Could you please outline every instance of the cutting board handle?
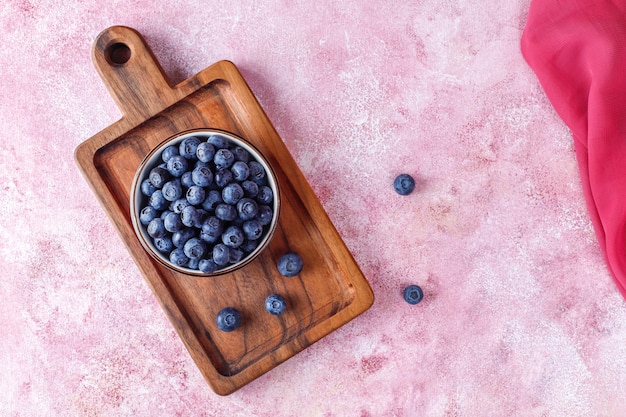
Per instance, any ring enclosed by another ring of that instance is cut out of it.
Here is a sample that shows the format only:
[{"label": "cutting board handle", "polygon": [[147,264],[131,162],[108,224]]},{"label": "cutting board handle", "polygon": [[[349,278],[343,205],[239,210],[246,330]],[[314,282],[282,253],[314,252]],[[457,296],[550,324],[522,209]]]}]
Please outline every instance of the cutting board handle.
[{"label": "cutting board handle", "polygon": [[92,56],[94,64],[114,100],[128,121],[136,123],[142,122],[157,114],[167,107],[176,102],[179,98],[160,65],[145,40],[138,32],[131,28],[123,26],[113,26],[101,32],[94,43]]}]

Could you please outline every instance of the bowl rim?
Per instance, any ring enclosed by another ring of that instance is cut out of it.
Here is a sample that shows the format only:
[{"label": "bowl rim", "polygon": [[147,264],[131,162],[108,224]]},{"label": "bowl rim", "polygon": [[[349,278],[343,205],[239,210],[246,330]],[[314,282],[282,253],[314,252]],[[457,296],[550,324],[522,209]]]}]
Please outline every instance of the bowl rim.
[{"label": "bowl rim", "polygon": [[[254,260],[270,243],[276,231],[280,214],[281,201],[280,188],[276,173],[265,156],[252,143],[240,136],[225,130],[213,128],[195,128],[182,131],[168,137],[152,148],[141,162],[136,171],[131,185],[129,213],[135,234],[146,252],[154,259],[167,268],[182,274],[198,277],[213,277],[227,274],[244,267]],[[154,247],[145,229],[139,221],[140,200],[145,197],[140,191],[141,182],[146,178],[147,168],[158,165],[158,156],[163,149],[173,143],[179,143],[187,137],[202,135],[207,138],[216,134],[225,137],[230,141],[244,148],[263,166],[267,173],[268,183],[274,194],[273,203],[273,218],[265,235],[254,250],[240,261],[208,274],[197,270],[173,265],[167,258]]]}]

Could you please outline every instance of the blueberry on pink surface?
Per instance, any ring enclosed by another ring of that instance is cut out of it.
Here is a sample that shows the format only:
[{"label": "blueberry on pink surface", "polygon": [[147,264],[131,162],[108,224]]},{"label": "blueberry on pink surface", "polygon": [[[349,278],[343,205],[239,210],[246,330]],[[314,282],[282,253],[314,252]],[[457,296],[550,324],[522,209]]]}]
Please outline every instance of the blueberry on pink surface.
[{"label": "blueberry on pink surface", "polygon": [[411,194],[414,190],[415,186],[415,181],[413,177],[408,174],[401,174],[396,177],[393,185],[396,192],[401,195],[407,195]]}]

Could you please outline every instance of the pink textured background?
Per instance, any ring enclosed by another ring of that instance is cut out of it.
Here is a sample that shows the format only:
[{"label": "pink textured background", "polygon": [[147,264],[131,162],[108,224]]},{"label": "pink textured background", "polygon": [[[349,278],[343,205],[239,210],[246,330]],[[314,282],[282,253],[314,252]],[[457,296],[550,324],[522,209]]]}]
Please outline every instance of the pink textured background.
[{"label": "pink textured background", "polygon": [[[583,200],[570,133],[555,114],[518,49],[529,0],[500,2],[420,0],[407,2],[363,1],[268,2],[4,0],[0,5],[0,197],[0,416],[626,416],[626,306],[611,280],[597,246]],[[75,147],[121,117],[90,61],[91,44],[101,30],[116,23],[135,27],[144,35],[172,80],[179,82],[221,59],[230,59],[239,67],[303,171],[374,289],[377,301],[368,312],[227,398],[210,391],[72,160]],[[390,184],[397,173],[410,172],[420,181],[417,192],[407,198],[395,195]],[[409,282],[423,286],[426,301],[414,307],[402,301],[401,290]]]}]

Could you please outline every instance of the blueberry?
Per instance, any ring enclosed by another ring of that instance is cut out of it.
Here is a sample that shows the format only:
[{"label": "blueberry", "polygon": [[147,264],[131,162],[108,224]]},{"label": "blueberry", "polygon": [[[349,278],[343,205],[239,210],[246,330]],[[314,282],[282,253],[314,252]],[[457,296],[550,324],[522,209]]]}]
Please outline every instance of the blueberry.
[{"label": "blueberry", "polygon": [[246,180],[241,183],[241,186],[244,191],[244,196],[248,197],[253,198],[257,196],[259,190],[259,186],[254,182],[250,180]]},{"label": "blueberry", "polygon": [[243,243],[245,238],[244,234],[240,228],[236,226],[232,225],[226,229],[222,235],[222,242],[227,246],[231,248],[238,248]]},{"label": "blueberry", "polygon": [[230,251],[229,247],[222,243],[217,243],[213,248],[212,254],[213,260],[217,265],[221,266],[225,265],[229,262],[230,258]]},{"label": "blueberry", "polygon": [[161,190],[159,189],[158,189],[150,196],[149,201],[149,205],[156,209],[157,210],[164,210],[168,207],[169,203],[164,197]]},{"label": "blueberry", "polygon": [[188,188],[194,185],[195,185],[192,178],[192,174],[191,171],[188,171],[184,172],[180,178],[181,178],[181,182],[184,187]]},{"label": "blueberry", "polygon": [[195,237],[195,233],[193,229],[188,228],[184,228],[181,230],[173,233],[172,238],[173,245],[178,248],[183,247],[186,242],[191,238]]},{"label": "blueberry", "polygon": [[215,173],[214,177],[214,181],[216,185],[220,188],[224,187],[228,184],[233,181],[233,176],[231,171],[227,169],[218,169]]},{"label": "blueberry", "polygon": [[176,248],[170,253],[169,258],[170,262],[175,265],[179,267],[184,267],[189,263],[189,259],[185,254],[182,248]]},{"label": "blueberry", "polygon": [[408,195],[412,193],[415,187],[415,180],[408,174],[401,174],[395,178],[394,183],[394,188],[397,193],[401,195]]},{"label": "blueberry", "polygon": [[258,212],[258,205],[255,201],[250,198],[245,197],[238,201],[237,206],[236,205],[239,218],[245,221],[253,219],[257,216]]},{"label": "blueberry", "polygon": [[176,213],[180,214],[185,207],[190,206],[190,204],[186,198],[179,198],[178,200],[174,201],[170,204],[170,210]]},{"label": "blueberry", "polygon": [[237,183],[231,183],[223,188],[222,193],[222,198],[224,203],[233,205],[237,203],[242,197],[243,199],[244,193],[242,187]]},{"label": "blueberry", "polygon": [[206,274],[210,274],[214,272],[218,269],[218,265],[213,262],[213,260],[205,259],[201,259],[198,264],[198,268],[201,272]]},{"label": "blueberry", "polygon": [[213,161],[215,164],[216,168],[221,169],[229,168],[233,164],[234,160],[234,156],[231,151],[225,148],[223,148],[216,151]]},{"label": "blueberry", "polygon": [[177,147],[173,145],[169,145],[171,146],[167,146],[162,152],[161,155],[163,162],[168,162],[170,158],[174,156],[179,155],[179,151]]},{"label": "blueberry", "polygon": [[273,211],[269,206],[265,205],[259,205],[258,208],[258,212],[256,218],[256,219],[260,224],[264,226],[270,224],[273,218]]},{"label": "blueberry", "polygon": [[175,201],[181,198],[183,194],[183,190],[182,185],[180,179],[175,179],[170,181],[169,181],[163,185],[162,191],[163,197],[167,200],[171,202]]},{"label": "blueberry", "polygon": [[202,240],[208,243],[214,243],[218,242],[221,238],[221,235],[215,235],[210,233],[204,232],[206,231],[201,230],[199,236]]},{"label": "blueberry", "polygon": [[268,296],[265,301],[265,305],[266,311],[273,315],[280,315],[285,311],[286,307],[286,303],[285,299],[281,296],[277,294],[273,294]]},{"label": "blueberry", "polygon": [[240,146],[235,146],[232,152],[234,156],[236,161],[241,161],[246,163],[250,160],[250,155],[248,151]]},{"label": "blueberry", "polygon": [[161,167],[157,166],[150,171],[149,176],[149,180],[152,185],[158,189],[162,188],[162,187],[171,177],[170,173],[165,169]]},{"label": "blueberry", "polygon": [[206,187],[210,185],[213,181],[213,174],[209,167],[200,165],[196,167],[192,172],[192,180],[194,184],[202,187]]},{"label": "blueberry", "polygon": [[184,208],[181,213],[180,216],[182,224],[188,227],[193,227],[200,222],[200,214],[196,208],[196,207],[190,205]]},{"label": "blueberry", "polygon": [[207,140],[207,142],[211,144],[216,148],[225,148],[229,145],[227,144],[229,143],[227,139],[221,136],[217,135],[211,135]]},{"label": "blueberry", "polygon": [[234,263],[240,262],[243,257],[244,253],[240,250],[238,249],[230,248],[229,253],[229,262],[232,264],[236,264]]},{"label": "blueberry", "polygon": [[160,238],[165,236],[167,232],[164,226],[164,221],[160,218],[153,218],[147,226],[147,232],[150,237],[155,238]]},{"label": "blueberry", "polygon": [[287,277],[292,277],[300,273],[303,267],[303,263],[302,258],[297,254],[292,252],[282,255],[277,264],[278,271],[283,275]]},{"label": "blueberry", "polygon": [[233,331],[239,327],[241,323],[241,314],[235,309],[231,307],[226,307],[218,312],[216,319],[216,324],[219,330],[226,332],[230,332]]},{"label": "blueberry", "polygon": [[163,220],[165,229],[170,232],[176,232],[183,229],[183,223],[179,214],[174,212],[169,212]]},{"label": "blueberry", "polygon": [[197,270],[199,267],[199,259],[189,259],[189,261],[187,265],[187,268],[193,269]]},{"label": "blueberry", "polygon": [[201,142],[197,137],[191,136],[186,138],[180,143],[179,148],[179,154],[187,159],[193,159],[196,157],[196,153],[197,149]]},{"label": "blueberry", "polygon": [[157,188],[150,182],[149,177],[141,182],[141,191],[143,195],[149,196],[157,190]]},{"label": "blueberry", "polygon": [[205,243],[201,239],[197,238],[191,238],[184,244],[183,249],[184,253],[188,258],[198,260],[202,258],[206,252],[207,248]]},{"label": "blueberry", "polygon": [[403,294],[404,300],[408,303],[414,305],[419,303],[423,298],[423,292],[420,286],[416,285],[409,285],[404,289]]},{"label": "blueberry", "polygon": [[176,177],[180,177],[187,171],[188,167],[188,160],[181,155],[175,155],[170,158],[167,163],[167,170],[172,176]]},{"label": "blueberry", "polygon": [[210,162],[213,158],[215,154],[215,147],[211,144],[207,142],[203,142],[198,145],[196,152],[196,156],[198,160],[205,163]]},{"label": "blueberry", "polygon": [[247,239],[252,240],[256,240],[262,236],[263,230],[263,226],[256,220],[250,220],[243,223],[242,229],[244,234]]},{"label": "blueberry", "polygon": [[253,181],[259,185],[263,185],[265,182],[265,170],[259,162],[255,161],[251,161],[248,163],[249,171],[249,178]]},{"label": "blueberry", "polygon": [[153,241],[154,245],[157,249],[159,251],[163,253],[170,253],[174,247],[171,238],[167,237],[163,237],[161,238],[155,238]]},{"label": "blueberry", "polygon": [[206,193],[204,188],[196,185],[192,185],[194,186],[189,187],[186,194],[186,198],[191,205],[198,205],[202,203],[205,199]]},{"label": "blueberry", "polygon": [[242,245],[241,244],[240,249],[246,253],[250,253],[254,251],[258,246],[259,242],[258,240],[246,239]]},{"label": "blueberry", "polygon": [[203,223],[201,228],[203,232],[209,235],[217,237],[221,236],[223,232],[223,223],[220,219],[215,216],[209,216]]},{"label": "blueberry", "polygon": [[249,175],[249,170],[248,166],[245,162],[241,161],[238,161],[234,162],[231,168],[231,172],[233,173],[233,176],[236,181],[243,181],[247,179]]},{"label": "blueberry", "polygon": [[154,207],[150,206],[146,206],[141,210],[139,219],[141,224],[145,225],[149,224],[151,220],[157,217],[158,217],[158,212]]},{"label": "blueberry", "polygon": [[221,192],[216,190],[210,190],[206,195],[204,202],[202,204],[203,209],[210,211],[214,210],[217,205],[223,202],[221,195]]},{"label": "blueberry", "polygon": [[266,186],[261,186],[260,188],[259,186],[259,191],[257,197],[256,196],[257,201],[261,204],[266,204],[264,205],[270,204],[273,200],[273,193],[270,187]]},{"label": "blueberry", "polygon": [[207,217],[209,213],[205,210],[201,208],[196,208],[196,213],[195,220],[193,226],[194,227],[200,229],[202,226],[204,221]]},{"label": "blueberry", "polygon": [[171,211],[169,210],[165,210],[161,212],[160,217],[164,221],[167,216]]},{"label": "blueberry", "polygon": [[234,221],[238,216],[237,210],[235,206],[223,203],[221,203],[216,206],[215,211],[215,216],[221,220],[228,221]]}]

